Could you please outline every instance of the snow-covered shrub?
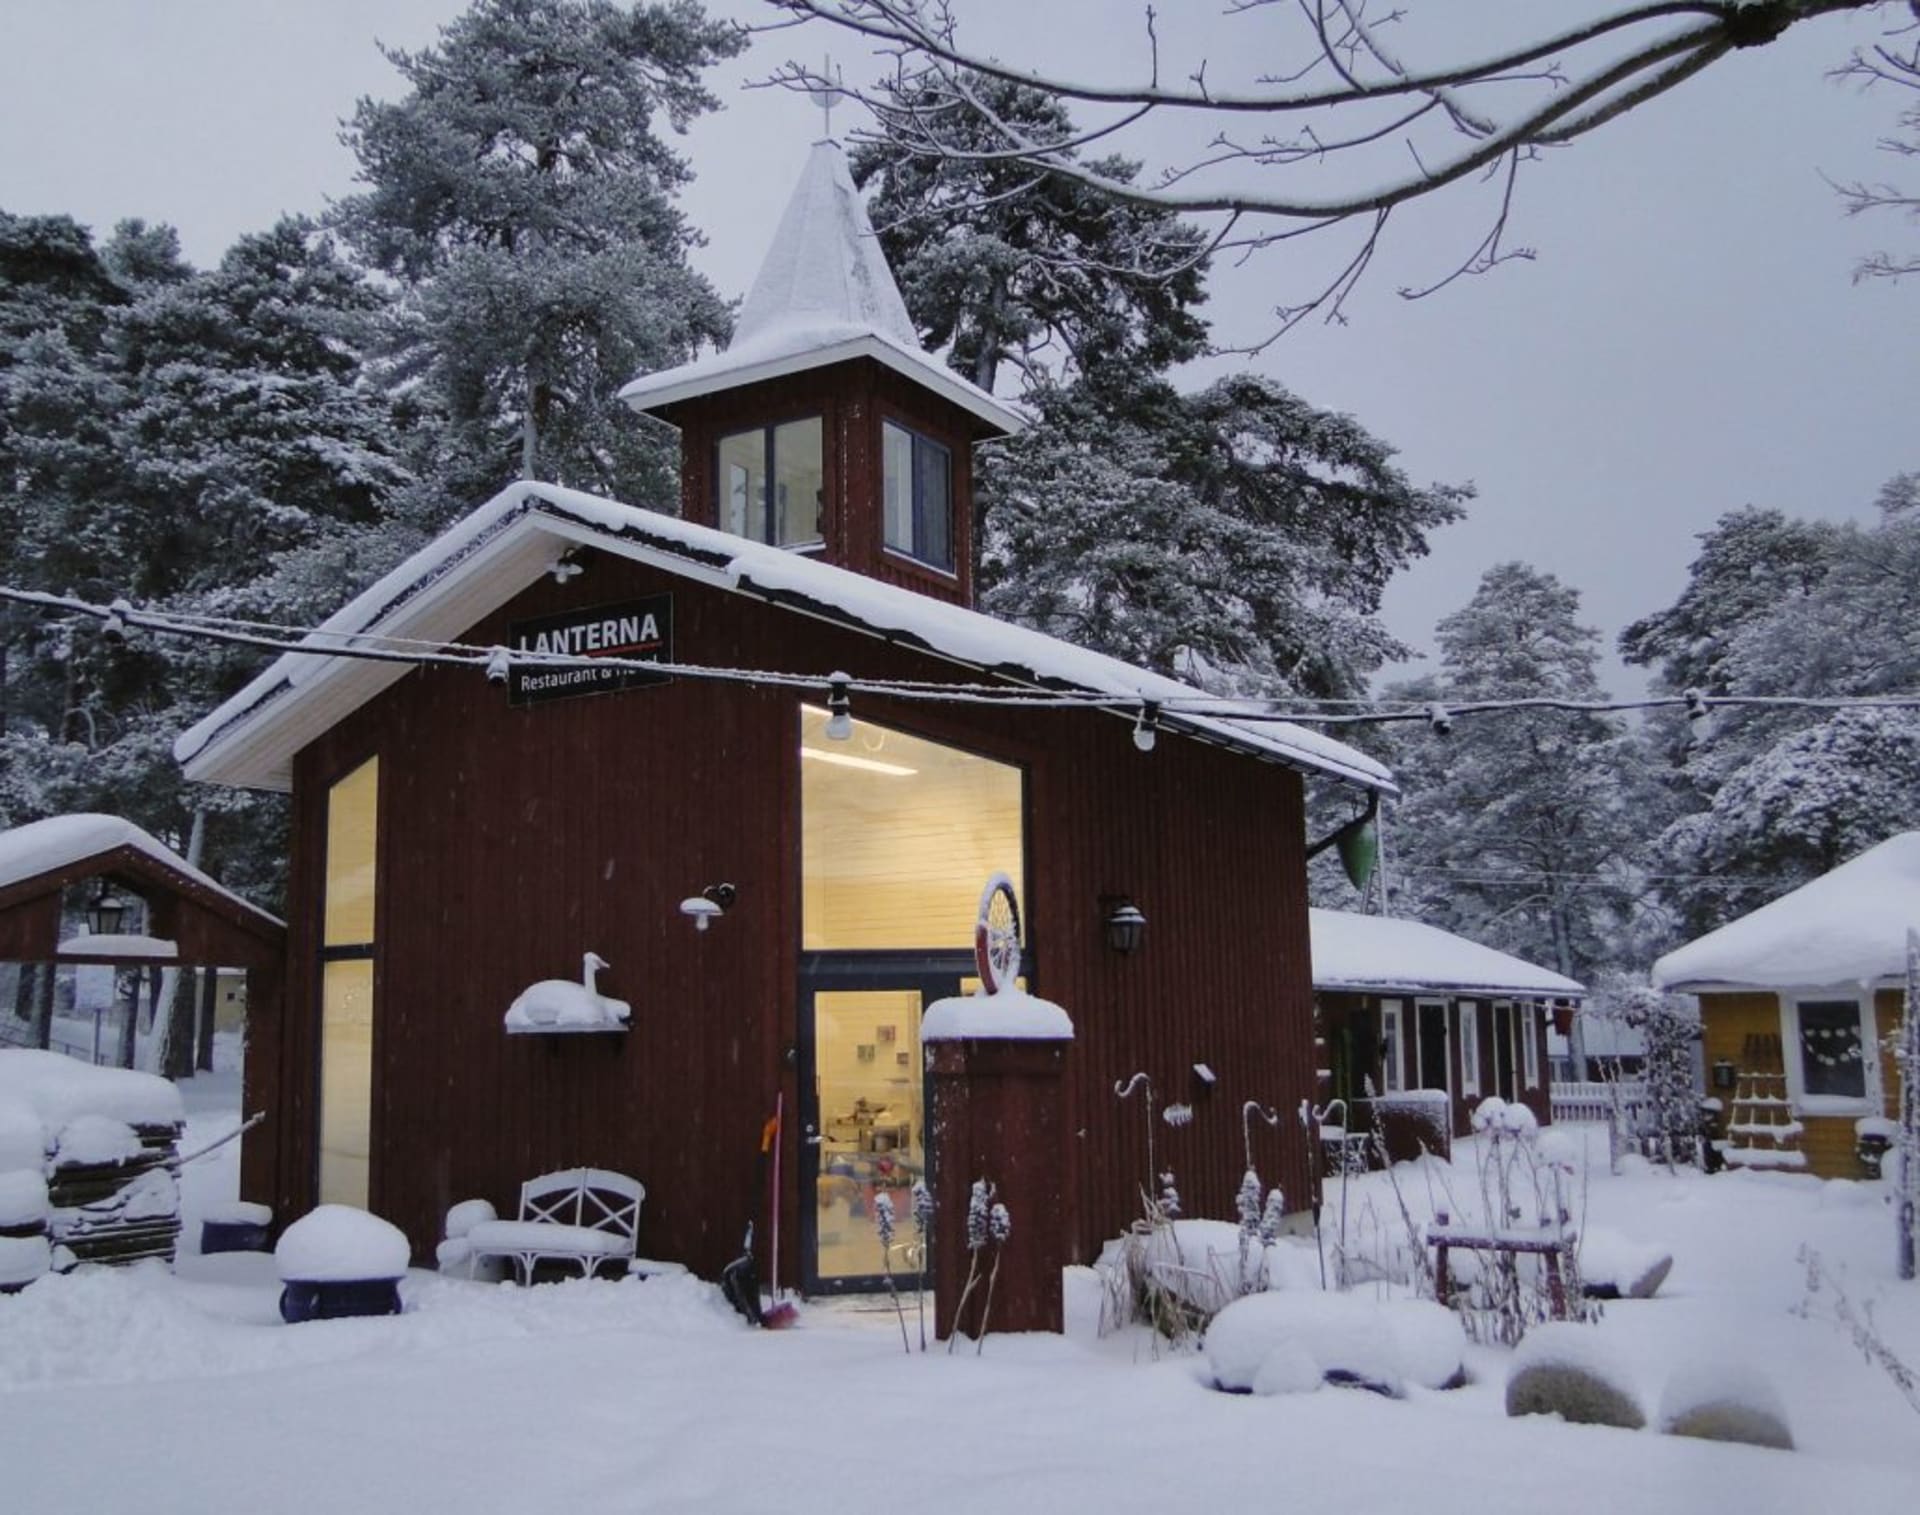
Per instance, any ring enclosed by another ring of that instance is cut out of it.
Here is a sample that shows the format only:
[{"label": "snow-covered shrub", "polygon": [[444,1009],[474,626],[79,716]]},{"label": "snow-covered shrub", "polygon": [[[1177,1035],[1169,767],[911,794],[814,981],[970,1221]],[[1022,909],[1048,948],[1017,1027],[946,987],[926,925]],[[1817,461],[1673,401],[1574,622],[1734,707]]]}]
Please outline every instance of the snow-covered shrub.
[{"label": "snow-covered shrub", "polygon": [[1647,1421],[1630,1367],[1600,1336],[1568,1323],[1552,1323],[1531,1332],[1513,1356],[1505,1398],[1507,1415],[1557,1414],[1569,1422],[1640,1429]]},{"label": "snow-covered shrub", "polygon": [[1261,1395],[1317,1389],[1322,1382],[1359,1385],[1399,1398],[1408,1385],[1432,1389],[1450,1388],[1464,1382],[1465,1338],[1457,1318],[1431,1301],[1377,1299],[1314,1290],[1272,1292],[1234,1300],[1221,1311],[1206,1332],[1205,1350],[1216,1388]]},{"label": "snow-covered shrub", "polygon": [[1677,1369],[1663,1390],[1658,1413],[1658,1429],[1667,1434],[1792,1450],[1794,1443],[1783,1405],[1773,1385],[1756,1364],[1734,1360],[1695,1361]]}]

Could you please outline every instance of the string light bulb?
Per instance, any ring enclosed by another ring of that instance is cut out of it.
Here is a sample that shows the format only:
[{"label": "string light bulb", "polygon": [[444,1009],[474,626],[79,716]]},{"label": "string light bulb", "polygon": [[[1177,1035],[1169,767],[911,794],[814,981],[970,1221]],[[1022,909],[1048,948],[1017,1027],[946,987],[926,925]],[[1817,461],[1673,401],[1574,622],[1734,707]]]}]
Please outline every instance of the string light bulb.
[{"label": "string light bulb", "polygon": [[1142,753],[1154,751],[1156,743],[1160,707],[1157,702],[1148,701],[1143,704],[1137,716],[1133,734],[1133,744]]},{"label": "string light bulb", "polygon": [[853,722],[850,711],[849,676],[844,673],[836,673],[830,676],[828,699],[829,718],[825,727],[825,733],[828,738],[837,741],[848,741],[853,733]]},{"label": "string light bulb", "polygon": [[1427,719],[1431,730],[1437,735],[1445,737],[1451,733],[1453,726],[1453,715],[1443,703],[1433,702],[1427,706]]}]

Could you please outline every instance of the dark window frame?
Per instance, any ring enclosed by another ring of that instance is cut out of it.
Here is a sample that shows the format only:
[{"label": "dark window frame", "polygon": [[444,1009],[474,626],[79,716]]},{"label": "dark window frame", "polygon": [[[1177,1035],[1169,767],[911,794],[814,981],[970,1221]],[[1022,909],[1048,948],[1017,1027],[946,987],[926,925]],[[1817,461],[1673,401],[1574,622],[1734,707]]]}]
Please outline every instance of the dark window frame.
[{"label": "dark window frame", "polygon": [[[881,482],[879,520],[882,549],[903,557],[919,566],[949,576],[957,576],[956,508],[952,446],[890,414],[881,417]],[[886,445],[888,427],[898,431],[909,439],[909,523],[914,542],[906,544],[891,541],[886,503],[886,487],[889,452]],[[942,460],[945,483],[945,528],[944,559],[930,556],[923,550],[927,507],[923,492],[922,449]]]},{"label": "dark window frame", "polygon": [[[827,448],[827,420],[824,410],[809,410],[756,424],[746,424],[714,432],[711,467],[713,520],[719,530],[733,531],[726,521],[726,500],[720,451],[727,442],[759,433],[762,438],[763,535],[754,538],[743,531],[731,533],[769,546],[805,550],[825,544]],[[780,428],[812,421],[820,427],[821,476],[822,482],[814,535],[803,541],[779,542],[773,488],[776,477],[776,434]]]}]

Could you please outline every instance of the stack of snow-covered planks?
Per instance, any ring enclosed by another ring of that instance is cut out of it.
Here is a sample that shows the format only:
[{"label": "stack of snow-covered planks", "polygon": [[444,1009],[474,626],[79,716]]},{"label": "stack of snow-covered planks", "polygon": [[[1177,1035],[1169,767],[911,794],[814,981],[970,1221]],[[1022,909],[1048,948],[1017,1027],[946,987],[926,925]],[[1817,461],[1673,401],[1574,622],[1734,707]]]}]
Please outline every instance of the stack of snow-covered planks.
[{"label": "stack of snow-covered planks", "polygon": [[21,1287],[51,1268],[85,1261],[124,1264],[152,1257],[172,1262],[180,1231],[177,1148],[185,1114],[178,1090],[164,1079],[125,1070],[97,1068],[48,1052],[12,1048],[0,1054],[0,1226],[0,1287]]}]

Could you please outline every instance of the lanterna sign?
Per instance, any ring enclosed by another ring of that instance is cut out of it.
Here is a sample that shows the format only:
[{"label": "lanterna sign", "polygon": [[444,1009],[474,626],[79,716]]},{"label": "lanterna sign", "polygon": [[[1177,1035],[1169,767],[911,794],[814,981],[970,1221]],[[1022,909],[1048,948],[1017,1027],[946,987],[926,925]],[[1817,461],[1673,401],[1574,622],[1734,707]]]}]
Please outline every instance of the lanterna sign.
[{"label": "lanterna sign", "polygon": [[654,661],[673,660],[673,595],[664,593],[624,603],[591,607],[509,624],[509,645],[515,657],[509,682],[510,703],[521,705],[671,682],[670,676],[627,668],[549,667],[518,661],[521,655]]}]

